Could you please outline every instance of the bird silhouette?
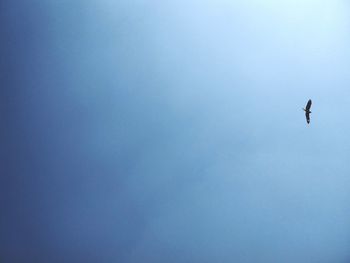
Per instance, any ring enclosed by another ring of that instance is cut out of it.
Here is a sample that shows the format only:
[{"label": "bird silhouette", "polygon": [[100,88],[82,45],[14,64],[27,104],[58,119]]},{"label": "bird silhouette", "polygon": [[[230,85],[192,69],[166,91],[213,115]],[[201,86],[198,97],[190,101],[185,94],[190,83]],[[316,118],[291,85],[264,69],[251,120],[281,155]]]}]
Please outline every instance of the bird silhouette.
[{"label": "bird silhouette", "polygon": [[312,100],[310,98],[308,101],[305,110],[303,107],[303,109],[305,112],[306,120],[309,125],[310,122],[310,113],[311,113],[310,109],[312,104]]}]

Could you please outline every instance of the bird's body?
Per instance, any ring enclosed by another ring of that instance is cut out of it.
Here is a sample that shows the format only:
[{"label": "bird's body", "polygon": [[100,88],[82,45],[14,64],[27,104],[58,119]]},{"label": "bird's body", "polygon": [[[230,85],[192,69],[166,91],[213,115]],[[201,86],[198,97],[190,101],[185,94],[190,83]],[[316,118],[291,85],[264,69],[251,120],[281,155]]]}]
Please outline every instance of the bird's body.
[{"label": "bird's body", "polygon": [[305,109],[303,109],[305,112],[306,120],[309,125],[310,122],[310,115],[311,111],[310,110],[312,103],[311,99],[308,100],[310,101],[308,101]]}]

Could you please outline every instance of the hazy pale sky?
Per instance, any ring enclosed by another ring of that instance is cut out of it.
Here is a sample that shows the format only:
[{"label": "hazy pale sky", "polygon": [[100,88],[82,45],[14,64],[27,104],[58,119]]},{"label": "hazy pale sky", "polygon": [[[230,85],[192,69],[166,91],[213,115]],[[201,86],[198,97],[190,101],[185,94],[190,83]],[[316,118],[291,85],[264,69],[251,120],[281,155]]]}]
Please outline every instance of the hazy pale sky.
[{"label": "hazy pale sky", "polygon": [[[101,263],[174,262],[271,263],[275,262],[326,263],[345,263],[350,261],[350,110],[350,4],[344,0],[296,0],[142,1],[52,0],[6,1],[0,3],[1,58],[0,62],[1,102],[0,251],[0,262]],[[313,100],[311,123],[307,126],[302,109],[309,98]]]}]

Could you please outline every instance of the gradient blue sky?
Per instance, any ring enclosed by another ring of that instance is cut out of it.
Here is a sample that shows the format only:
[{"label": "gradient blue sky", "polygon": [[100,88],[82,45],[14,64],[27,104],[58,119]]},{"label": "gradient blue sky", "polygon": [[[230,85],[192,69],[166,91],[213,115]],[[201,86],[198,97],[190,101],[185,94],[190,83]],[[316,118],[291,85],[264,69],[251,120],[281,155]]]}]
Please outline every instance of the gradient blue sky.
[{"label": "gradient blue sky", "polygon": [[[287,262],[312,263],[345,263],[350,261],[350,74],[350,4],[344,0],[259,0],[173,1],[147,0],[91,1],[45,0],[12,1],[0,1],[1,167],[0,261],[6,263],[70,262],[95,263],[183,262],[262,263]],[[310,97],[314,101],[311,124],[307,127],[302,109]]]}]

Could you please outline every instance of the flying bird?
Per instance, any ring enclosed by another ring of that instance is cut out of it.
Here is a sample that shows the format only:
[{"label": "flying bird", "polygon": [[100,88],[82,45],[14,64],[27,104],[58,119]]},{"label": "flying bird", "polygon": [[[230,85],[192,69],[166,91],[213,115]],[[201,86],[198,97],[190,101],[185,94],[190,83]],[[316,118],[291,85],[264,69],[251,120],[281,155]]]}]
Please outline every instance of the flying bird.
[{"label": "flying bird", "polygon": [[306,120],[309,125],[310,122],[310,115],[311,111],[310,110],[312,103],[311,99],[308,100],[308,101],[305,109],[303,109],[305,112]]}]

